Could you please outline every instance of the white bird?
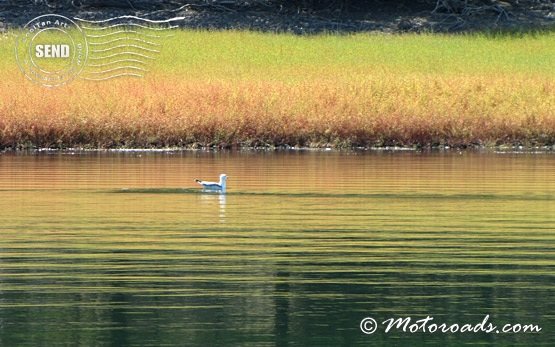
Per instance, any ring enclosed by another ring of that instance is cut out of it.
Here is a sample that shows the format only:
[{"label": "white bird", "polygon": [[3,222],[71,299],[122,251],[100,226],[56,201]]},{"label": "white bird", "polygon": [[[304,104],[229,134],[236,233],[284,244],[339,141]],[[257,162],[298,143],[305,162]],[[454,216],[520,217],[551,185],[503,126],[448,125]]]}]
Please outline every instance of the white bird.
[{"label": "white bird", "polygon": [[212,182],[195,179],[195,183],[196,182],[203,186],[204,189],[209,190],[219,191],[223,193],[227,192],[226,191],[226,184],[227,176],[226,174],[222,174],[218,177],[220,178],[219,182]]}]

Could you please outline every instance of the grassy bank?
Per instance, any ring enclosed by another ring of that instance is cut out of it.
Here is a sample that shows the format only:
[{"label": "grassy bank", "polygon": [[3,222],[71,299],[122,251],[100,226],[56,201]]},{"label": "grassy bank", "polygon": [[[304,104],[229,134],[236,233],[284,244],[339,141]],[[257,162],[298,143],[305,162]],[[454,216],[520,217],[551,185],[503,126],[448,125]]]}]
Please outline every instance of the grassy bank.
[{"label": "grassy bank", "polygon": [[504,144],[551,145],[555,142],[555,34],[513,36],[369,35],[305,37],[238,32],[201,32],[181,31],[162,41],[162,52],[150,66],[145,78],[121,78],[103,82],[75,81],[64,87],[49,90],[25,80],[17,68],[13,54],[13,40],[9,35],[0,41],[0,147],[133,147],[263,145],[333,146],[430,145],[482,145],[491,146]]}]

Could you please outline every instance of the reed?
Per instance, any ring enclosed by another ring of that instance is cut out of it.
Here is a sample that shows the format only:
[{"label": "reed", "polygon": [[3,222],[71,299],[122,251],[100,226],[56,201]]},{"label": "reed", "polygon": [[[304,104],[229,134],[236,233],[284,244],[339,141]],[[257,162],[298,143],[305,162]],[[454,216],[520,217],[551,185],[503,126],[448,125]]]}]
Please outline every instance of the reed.
[{"label": "reed", "polygon": [[65,87],[48,89],[25,80],[13,61],[13,40],[0,40],[0,76],[3,82],[0,91],[0,148],[68,147],[109,148],[117,147],[280,146],[340,147],[396,145],[400,146],[537,145],[554,145],[555,138],[555,35],[550,33],[515,36],[374,35],[362,34],[348,36],[326,35],[307,37],[246,32],[220,32],[178,31],[174,37],[164,39],[162,52],[143,79],[124,78],[101,82],[75,81]]}]

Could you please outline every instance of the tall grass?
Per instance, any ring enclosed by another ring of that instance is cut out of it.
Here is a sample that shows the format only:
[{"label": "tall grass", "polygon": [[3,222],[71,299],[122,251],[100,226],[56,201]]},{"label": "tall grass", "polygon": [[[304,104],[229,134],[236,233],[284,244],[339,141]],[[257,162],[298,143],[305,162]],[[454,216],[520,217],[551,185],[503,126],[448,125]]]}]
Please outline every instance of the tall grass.
[{"label": "tall grass", "polygon": [[489,37],[484,35],[453,36],[437,35],[325,35],[308,37],[240,32],[177,31],[175,36],[164,39],[161,54],[144,79],[121,79],[102,82],[76,81],[62,88],[48,89],[25,80],[14,63],[12,39],[0,41],[0,77],[3,81],[0,90],[0,147],[94,147],[236,146],[279,145],[319,146],[442,145],[462,146],[476,144],[489,146],[505,144],[552,145],[555,141],[555,34]]}]

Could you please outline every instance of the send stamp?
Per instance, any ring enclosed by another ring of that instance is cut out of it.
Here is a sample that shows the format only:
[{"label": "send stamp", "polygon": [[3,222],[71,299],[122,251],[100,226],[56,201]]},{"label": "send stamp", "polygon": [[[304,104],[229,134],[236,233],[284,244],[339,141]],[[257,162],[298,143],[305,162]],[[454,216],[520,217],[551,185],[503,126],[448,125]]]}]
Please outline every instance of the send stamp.
[{"label": "send stamp", "polygon": [[48,87],[55,87],[64,85],[73,80],[80,74],[86,64],[88,53],[87,37],[81,28],[73,21],[65,16],[54,14],[47,14],[35,18],[25,25],[22,32],[18,37],[16,43],[16,57],[18,65],[21,70],[28,79]]}]

